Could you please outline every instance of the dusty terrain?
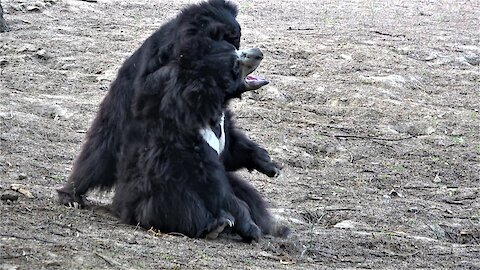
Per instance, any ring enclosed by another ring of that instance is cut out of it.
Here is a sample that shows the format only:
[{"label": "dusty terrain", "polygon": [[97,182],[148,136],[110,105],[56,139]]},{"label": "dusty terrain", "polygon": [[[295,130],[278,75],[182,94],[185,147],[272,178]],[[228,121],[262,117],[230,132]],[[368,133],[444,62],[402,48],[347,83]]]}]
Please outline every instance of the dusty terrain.
[{"label": "dusty terrain", "polygon": [[120,1],[100,0],[96,3],[50,0],[1,0],[11,31],[0,35],[0,269],[197,269],[370,268],[393,269],[431,268],[480,269],[480,2],[447,0],[395,1],[356,1],[274,0],[240,1],[240,22],[243,28],[243,47],[260,47],[267,56],[258,71],[273,83],[231,105],[239,123],[249,136],[266,147],[274,158],[285,165],[281,178],[270,179],[258,173],[241,172],[268,198],[274,211],[290,224],[294,234],[287,239],[270,238],[254,244],[245,244],[225,237],[212,241],[157,234],[119,224],[108,211],[110,194],[90,194],[94,207],[82,211],[57,205],[55,189],[64,183],[97,107],[121,63],[161,24],[176,14],[181,7],[194,1]]}]

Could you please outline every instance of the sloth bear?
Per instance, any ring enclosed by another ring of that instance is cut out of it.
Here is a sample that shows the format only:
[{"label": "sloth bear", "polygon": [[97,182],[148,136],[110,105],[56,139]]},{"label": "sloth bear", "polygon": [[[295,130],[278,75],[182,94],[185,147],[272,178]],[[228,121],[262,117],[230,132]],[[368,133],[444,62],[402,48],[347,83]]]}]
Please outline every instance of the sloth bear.
[{"label": "sloth bear", "polygon": [[[259,171],[271,177],[279,175],[280,167],[271,160],[266,150],[251,141],[236,128],[226,107],[230,99],[240,97],[243,92],[259,88],[268,82],[248,75],[255,69],[262,57],[261,52],[254,50],[236,51],[240,44],[240,27],[236,19],[237,7],[223,0],[211,0],[185,8],[178,16],[164,25],[145,41],[141,47],[124,62],[101,105],[98,113],[87,134],[86,140],[75,163],[67,184],[58,190],[59,202],[68,205],[85,206],[85,194],[92,189],[108,190],[115,186],[114,209],[123,222],[157,228],[163,231],[176,231],[192,237],[204,237],[214,238],[227,226],[233,226],[232,230],[242,236],[245,241],[256,240],[263,234],[282,236],[288,235],[288,228],[276,224],[259,193],[248,183],[238,178],[231,172],[243,168]],[[223,150],[213,148],[205,139],[205,134],[216,130],[220,123],[222,127],[220,138]]]},{"label": "sloth bear", "polygon": [[237,94],[244,83],[241,68],[242,63],[236,53],[235,46],[225,41],[216,41],[203,35],[195,34],[185,41],[185,49],[179,47],[176,60],[165,66],[164,74],[168,74],[167,82],[162,89],[137,91],[134,96],[133,113],[135,120],[123,132],[123,141],[118,158],[118,178],[113,201],[113,208],[123,222],[148,228],[152,227],[164,232],[178,232],[191,237],[215,237],[227,226],[232,226],[232,230],[240,235],[245,241],[258,240],[263,234],[272,232],[272,223],[262,198],[255,189],[242,180],[227,172],[219,157],[219,150],[208,143],[201,131],[217,125],[224,116],[226,97]]},{"label": "sloth bear", "polygon": [[[231,44],[238,50],[240,43],[241,28],[235,18],[238,12],[236,6],[223,0],[210,0],[210,1],[187,7],[175,18],[164,25],[145,41],[143,45],[129,58],[124,62],[111,86],[109,91],[101,104],[98,112],[88,132],[83,146],[80,153],[76,159],[67,183],[61,188],[57,190],[59,203],[79,207],[84,207],[86,194],[89,190],[98,189],[104,191],[111,189],[116,183],[117,164],[120,148],[125,142],[122,135],[135,119],[132,113],[132,103],[135,93],[140,91],[153,93],[175,83],[176,78],[171,77],[169,65],[179,60],[174,57],[190,57],[192,53],[201,54],[209,48],[201,47],[206,44],[186,44],[192,35],[207,37],[219,41],[223,40]],[[256,144],[245,137],[235,126],[231,119],[231,112],[225,112],[225,134],[229,143],[221,157],[227,171],[233,171],[244,168],[261,172],[271,177],[278,175],[281,167],[271,160],[267,152]],[[240,96],[242,92],[257,89],[264,85],[265,81],[249,80],[245,75],[249,72],[244,72],[245,80],[239,91],[227,95],[226,100]],[[250,73],[256,67],[246,66]],[[182,55],[178,54],[181,47],[184,51]],[[245,59],[249,56],[239,55]]]}]

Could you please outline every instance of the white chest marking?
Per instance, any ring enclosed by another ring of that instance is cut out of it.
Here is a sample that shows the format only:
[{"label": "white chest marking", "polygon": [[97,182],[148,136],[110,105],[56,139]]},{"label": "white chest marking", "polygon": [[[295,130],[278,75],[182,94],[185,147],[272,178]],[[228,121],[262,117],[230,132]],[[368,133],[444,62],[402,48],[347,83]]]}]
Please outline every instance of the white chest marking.
[{"label": "white chest marking", "polygon": [[223,112],[220,120],[221,134],[220,138],[217,138],[217,137],[210,126],[208,126],[200,130],[200,133],[203,138],[218,154],[219,155],[223,152],[225,145],[225,137],[224,124],[225,116]]}]

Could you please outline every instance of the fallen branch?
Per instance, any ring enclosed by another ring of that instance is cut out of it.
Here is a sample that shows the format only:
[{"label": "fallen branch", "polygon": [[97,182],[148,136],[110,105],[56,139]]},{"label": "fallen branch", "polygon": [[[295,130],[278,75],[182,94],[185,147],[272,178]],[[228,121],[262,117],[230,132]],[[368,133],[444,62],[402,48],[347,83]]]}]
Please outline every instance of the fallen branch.
[{"label": "fallen branch", "polygon": [[94,252],[94,254],[103,260],[108,264],[117,268],[118,269],[124,269],[124,268],[121,263],[118,262],[110,258],[107,258],[107,257],[96,252]]},{"label": "fallen branch", "polygon": [[186,238],[189,237],[184,234],[176,232],[169,232],[171,233],[166,233],[166,235],[180,237],[184,237]]},{"label": "fallen branch", "polygon": [[77,228],[72,226],[72,225],[63,224],[58,222],[51,222],[51,224],[54,224],[60,227],[72,230],[74,230],[80,233],[85,233],[85,232]]},{"label": "fallen branch", "polygon": [[396,138],[387,138],[371,136],[354,135],[344,134],[336,134],[322,133],[322,135],[337,138],[341,138],[350,139],[348,138],[357,139],[377,140],[384,141],[399,141],[406,140],[414,138],[416,138],[416,136],[411,136]]},{"label": "fallen branch", "polygon": [[324,210],[329,212],[338,211],[358,211],[357,209],[351,208],[325,208]]},{"label": "fallen branch", "polygon": [[27,254],[15,255],[9,255],[0,257],[0,260],[5,260],[18,258],[25,257],[32,255],[34,255],[34,253],[25,253]]},{"label": "fallen branch", "polygon": [[443,201],[446,203],[451,204],[458,205],[462,205],[465,204],[461,201],[449,199],[444,199]]},{"label": "fallen branch", "polygon": [[[401,187],[404,189],[429,189],[440,188],[443,186],[432,186],[428,185],[430,186],[407,186]],[[446,188],[450,189],[454,189],[459,187],[457,186],[455,186],[447,185]]]},{"label": "fallen branch", "polygon": [[440,188],[440,186],[405,186],[402,188],[407,189],[427,189]]},{"label": "fallen branch", "polygon": [[34,240],[45,243],[53,244],[57,244],[57,243],[52,241],[40,238],[35,236],[36,237],[26,237],[10,234],[0,234],[0,236],[5,237],[10,237],[25,240]]},{"label": "fallen branch", "polygon": [[288,27],[287,31],[288,30],[293,31],[312,31],[317,29],[314,28],[307,28],[309,27],[305,28],[296,28]]},{"label": "fallen branch", "polygon": [[404,37],[407,35],[403,34],[394,34],[386,33],[376,30],[372,31],[371,32],[373,33],[385,36],[396,37]]}]

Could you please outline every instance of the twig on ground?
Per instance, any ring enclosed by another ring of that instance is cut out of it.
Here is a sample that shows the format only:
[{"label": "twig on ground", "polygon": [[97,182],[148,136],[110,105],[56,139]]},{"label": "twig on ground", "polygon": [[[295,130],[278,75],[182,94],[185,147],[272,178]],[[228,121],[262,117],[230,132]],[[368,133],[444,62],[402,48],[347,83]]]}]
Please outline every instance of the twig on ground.
[{"label": "twig on ground", "polygon": [[54,244],[58,244],[56,242],[40,238],[35,236],[36,237],[26,237],[10,234],[0,234],[0,236],[5,237],[10,237],[25,240],[34,240],[45,243]]},{"label": "twig on ground", "polygon": [[169,232],[171,233],[166,233],[166,235],[174,236],[185,237],[189,237],[181,233],[175,232]]},{"label": "twig on ground", "polygon": [[329,208],[331,209],[325,208],[324,210],[329,212],[338,211],[358,211],[357,209],[353,208]]},{"label": "twig on ground", "polygon": [[443,200],[445,203],[458,205],[462,205],[465,204],[461,201],[449,199],[448,198]]},{"label": "twig on ground", "polygon": [[371,32],[373,33],[385,36],[396,37],[406,37],[406,35],[404,34],[394,34],[386,33],[376,30],[372,31]]},{"label": "twig on ground", "polygon": [[261,120],[265,120],[273,124],[277,124],[279,123],[274,123],[271,119],[267,118],[263,115],[259,113],[257,113],[255,114],[261,118],[263,119]]},{"label": "twig on ground", "polygon": [[344,138],[349,139],[347,138],[360,139],[374,140],[389,141],[398,141],[410,139],[415,138],[415,136],[411,136],[396,138],[386,138],[370,136],[351,135],[347,135],[336,134],[332,135],[329,135],[335,138]]},{"label": "twig on ground", "polygon": [[298,28],[288,27],[287,30],[294,31],[312,31],[317,29],[314,28],[308,28],[310,27],[302,28]]},{"label": "twig on ground", "polygon": [[85,233],[85,232],[77,228],[72,226],[72,225],[63,224],[58,222],[53,222],[50,224],[54,224],[60,227],[65,228],[72,230],[74,230],[80,233]]},{"label": "twig on ground", "polygon": [[110,259],[96,252],[94,254],[105,261],[106,262],[111,266],[117,266],[117,267],[121,266],[121,264]]},{"label": "twig on ground", "polygon": [[407,189],[427,189],[440,188],[440,186],[405,186],[402,188]]},{"label": "twig on ground", "polygon": [[345,134],[331,134],[327,132],[320,132],[321,135],[338,139],[338,138],[353,139],[363,139],[370,140],[389,141],[399,141],[406,140],[418,137],[416,136],[409,136],[397,138],[389,138],[370,136],[355,135]]},{"label": "twig on ground", "polygon": [[0,257],[0,260],[5,260],[18,258],[25,257],[32,255],[34,255],[34,253],[24,253],[26,254],[13,255],[9,255]]}]

